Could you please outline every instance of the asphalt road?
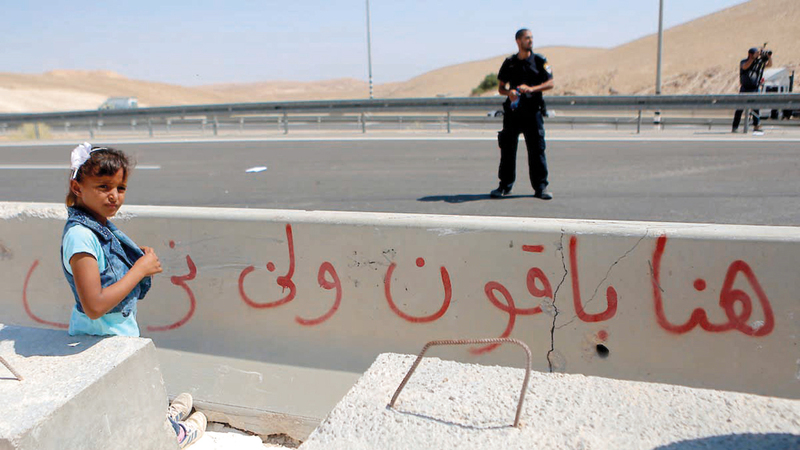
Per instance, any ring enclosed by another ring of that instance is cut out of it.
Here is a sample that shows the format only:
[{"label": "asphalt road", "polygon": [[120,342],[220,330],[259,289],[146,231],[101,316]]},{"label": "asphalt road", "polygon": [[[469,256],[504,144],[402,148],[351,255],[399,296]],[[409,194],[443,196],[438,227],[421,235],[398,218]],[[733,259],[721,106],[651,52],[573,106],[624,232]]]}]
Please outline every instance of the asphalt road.
[{"label": "asphalt road", "polygon": [[[121,144],[117,146],[135,156],[140,165],[160,168],[135,170],[130,178],[127,204],[137,204],[390,212],[684,222],[779,225],[800,225],[800,143],[759,141],[604,141],[550,140],[547,148],[554,201],[535,200],[527,175],[527,158],[521,141],[517,170],[518,180],[510,198],[490,199],[487,193],[495,187],[499,150],[492,140],[371,140],[289,141],[279,139],[270,141]],[[68,171],[36,168],[40,165],[67,165],[72,145],[0,146],[0,201],[62,202],[66,192]],[[266,165],[267,171],[246,174],[246,168]]]}]

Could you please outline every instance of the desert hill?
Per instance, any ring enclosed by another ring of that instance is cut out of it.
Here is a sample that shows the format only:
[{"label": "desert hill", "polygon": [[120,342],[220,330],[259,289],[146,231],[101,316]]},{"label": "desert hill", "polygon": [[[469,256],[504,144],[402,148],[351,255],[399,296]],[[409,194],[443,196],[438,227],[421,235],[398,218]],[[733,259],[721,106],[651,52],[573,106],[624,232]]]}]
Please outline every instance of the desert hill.
[{"label": "desert hill", "polygon": [[58,70],[40,74],[16,74],[0,73],[0,112],[34,112],[70,110],[95,109],[110,96],[136,96],[142,106],[155,106],[175,104],[193,104],[218,103],[226,100],[223,96],[197,89],[161,83],[129,79],[119,74],[108,71],[87,71]]},{"label": "desert hill", "polygon": [[[198,87],[197,90],[223,96],[231,101],[282,101],[303,100],[359,98],[368,97],[369,88],[367,82],[350,78],[341,78],[311,82],[285,81],[271,81],[251,83],[220,84]],[[398,83],[387,83],[374,86],[374,96],[379,97],[387,97]]]},{"label": "desert hill", "polygon": [[[695,93],[734,93],[738,88],[737,62],[746,56],[747,48],[768,42],[774,53],[775,67],[786,66],[796,69],[800,66],[800,0],[752,0],[747,2],[665,30],[662,75],[662,92],[666,94]],[[70,71],[58,70],[36,75],[0,73],[0,112],[22,112],[94,109],[109,96],[137,96],[141,106],[257,101],[363,98],[368,95],[368,84],[360,79],[337,79],[312,82],[274,81],[189,87],[129,79],[119,74],[105,71]],[[557,87],[553,95],[649,94],[654,92],[655,80],[657,35],[650,35],[613,48],[547,47],[535,49],[547,57],[554,68]],[[503,54],[491,58],[454,65],[427,72],[404,82],[375,84],[375,96],[386,98],[448,96],[468,96],[487,73],[496,73],[503,59],[514,50],[513,40]]]},{"label": "desert hill", "polygon": [[[800,68],[800,0],[752,0],[747,2],[665,30],[662,63],[662,93],[667,94],[695,94],[734,93],[738,91],[738,62],[747,56],[747,49],[768,42],[768,47],[774,51],[774,67]],[[611,49],[597,49],[560,47],[536,48],[536,52],[544,54],[553,66],[556,79],[555,95],[653,94],[655,90],[657,47],[657,35],[653,34]],[[486,74],[497,71],[506,55],[494,58],[446,67],[427,73],[401,84],[393,93],[403,93],[397,97],[413,96],[417,92],[433,96],[439,93],[448,93],[454,96],[467,96]]]},{"label": "desert hill", "polygon": [[[489,73],[498,70],[507,54],[487,59],[454,65],[424,73],[405,82],[378,84],[374,86],[374,96],[380,98],[398,98],[448,96],[468,96],[473,88]],[[274,81],[258,83],[211,85],[198,88],[200,90],[220,94],[237,101],[245,101],[252,98],[280,101],[285,100],[364,98],[368,93],[368,82],[352,79],[338,79],[311,83],[301,83],[293,81]],[[555,47],[544,47],[536,51],[548,53],[552,62],[566,64],[602,53],[608,50],[596,48]]]},{"label": "desert hill", "polygon": [[[774,51],[774,67],[786,66],[796,68],[800,65],[800,0],[752,0],[744,3],[666,30],[664,34],[664,49],[662,67],[662,92],[666,94],[699,93],[733,93],[738,91],[738,62],[747,56],[747,49],[768,42],[768,47]],[[563,79],[559,84],[561,93],[599,94],[618,93],[637,94],[654,93],[655,83],[657,36],[651,35],[606,51],[600,62],[582,61],[562,68]]]}]

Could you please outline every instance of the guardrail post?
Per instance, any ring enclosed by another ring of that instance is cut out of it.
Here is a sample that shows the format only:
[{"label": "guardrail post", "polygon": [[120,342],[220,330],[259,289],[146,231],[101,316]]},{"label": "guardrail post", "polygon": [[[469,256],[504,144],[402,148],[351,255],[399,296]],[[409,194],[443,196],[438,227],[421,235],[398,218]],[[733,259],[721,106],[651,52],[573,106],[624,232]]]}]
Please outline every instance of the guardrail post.
[{"label": "guardrail post", "polygon": [[244,117],[240,117],[239,122],[239,129],[240,133],[243,132],[244,126]]},{"label": "guardrail post", "polygon": [[171,131],[171,119],[168,118],[166,121],[166,131],[168,135]]},{"label": "guardrail post", "polygon": [[451,112],[449,111],[447,111],[447,133],[450,134],[451,132]]},{"label": "guardrail post", "polygon": [[362,131],[362,133],[366,133],[366,126],[365,113],[362,112],[360,115],[360,120]]},{"label": "guardrail post", "polygon": [[288,114],[285,110],[283,113],[283,118],[284,134],[288,134],[289,130],[289,127]]},{"label": "guardrail post", "polygon": [[743,133],[746,134],[749,132],[749,123],[751,111],[750,107],[744,110],[744,122]]},{"label": "guardrail post", "polygon": [[218,129],[219,125],[217,115],[213,116],[213,132],[214,136],[217,136],[218,134]]},{"label": "guardrail post", "polygon": [[152,138],[154,134],[153,131],[152,121],[151,118],[148,117],[147,124],[148,122],[148,127],[149,137],[151,137]]},{"label": "guardrail post", "polygon": [[641,108],[638,112],[637,125],[637,134],[640,134],[641,132],[642,116],[642,112]]}]

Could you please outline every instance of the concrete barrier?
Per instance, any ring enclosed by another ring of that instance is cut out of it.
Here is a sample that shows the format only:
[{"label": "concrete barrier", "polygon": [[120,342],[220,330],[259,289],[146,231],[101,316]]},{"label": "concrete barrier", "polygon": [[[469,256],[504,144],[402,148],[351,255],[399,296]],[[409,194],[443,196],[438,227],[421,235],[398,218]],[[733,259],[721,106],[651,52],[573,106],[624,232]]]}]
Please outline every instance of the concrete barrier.
[{"label": "concrete barrier", "polygon": [[0,355],[21,378],[6,375],[7,368],[0,364],[0,398],[3,404],[0,419],[0,450],[114,449],[129,448],[161,450],[178,447],[174,432],[166,420],[167,398],[154,346],[150,340],[117,337],[103,338],[88,336],[71,337],[58,331],[0,324]]},{"label": "concrete barrier", "polygon": [[[800,398],[800,283],[796,275],[800,253],[799,228],[515,218],[141,206],[125,206],[116,223],[140,244],[154,247],[165,269],[138,310],[143,333],[157,343],[169,393],[191,391],[200,402],[229,416],[250,416],[248,424],[265,432],[285,432],[295,437],[310,432],[381,352],[412,353],[430,339],[512,336],[525,341],[534,353],[534,369]],[[58,252],[65,213],[61,204],[0,203],[0,297],[3,321],[64,327],[73,299],[59,266]],[[462,361],[516,366],[519,362],[514,350],[489,346],[441,350],[441,356]]]}]

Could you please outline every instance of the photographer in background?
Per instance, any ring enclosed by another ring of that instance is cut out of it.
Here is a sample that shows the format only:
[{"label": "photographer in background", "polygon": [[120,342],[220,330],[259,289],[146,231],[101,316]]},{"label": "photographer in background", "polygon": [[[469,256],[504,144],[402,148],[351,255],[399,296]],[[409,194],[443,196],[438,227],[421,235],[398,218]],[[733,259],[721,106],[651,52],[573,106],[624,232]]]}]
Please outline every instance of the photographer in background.
[{"label": "photographer in background", "polygon": [[[763,77],[763,72],[765,68],[772,66],[772,52],[764,48],[760,49],[754,47],[749,49],[747,58],[741,61],[740,66],[740,93],[757,93]],[[761,132],[759,110],[755,109],[752,112],[754,128],[755,132]],[[736,133],[740,123],[743,110],[736,110],[732,126],[732,132]]]}]

